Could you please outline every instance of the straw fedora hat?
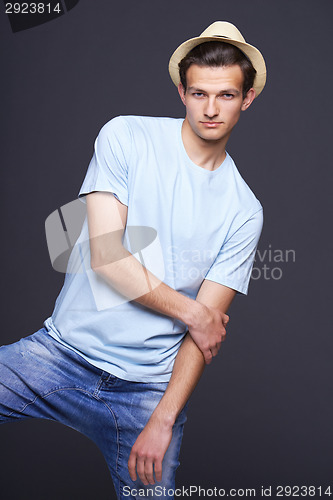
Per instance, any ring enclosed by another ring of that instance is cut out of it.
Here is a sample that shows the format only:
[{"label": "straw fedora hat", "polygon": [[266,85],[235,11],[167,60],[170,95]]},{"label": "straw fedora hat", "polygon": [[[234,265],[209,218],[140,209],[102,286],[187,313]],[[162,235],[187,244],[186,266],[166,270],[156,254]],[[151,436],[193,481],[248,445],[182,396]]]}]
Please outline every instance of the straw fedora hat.
[{"label": "straw fedora hat", "polygon": [[264,59],[259,50],[246,42],[239,30],[231,23],[223,21],[216,21],[204,30],[199,37],[192,38],[184,42],[175,50],[170,59],[169,64],[169,72],[172,80],[177,87],[180,81],[179,72],[179,63],[194,47],[202,43],[210,41],[219,41],[232,44],[241,50],[251,61],[257,73],[255,78],[253,87],[256,92],[257,97],[264,87],[266,80],[266,67]]}]

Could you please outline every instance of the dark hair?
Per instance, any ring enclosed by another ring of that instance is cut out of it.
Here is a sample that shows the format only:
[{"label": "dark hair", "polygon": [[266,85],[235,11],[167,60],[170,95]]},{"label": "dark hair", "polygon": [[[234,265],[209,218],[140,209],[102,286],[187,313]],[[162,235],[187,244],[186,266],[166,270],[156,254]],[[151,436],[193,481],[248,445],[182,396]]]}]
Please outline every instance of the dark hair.
[{"label": "dark hair", "polygon": [[193,64],[203,67],[208,66],[214,67],[225,66],[239,65],[242,71],[244,77],[243,86],[243,99],[249,90],[253,85],[256,74],[256,71],[248,57],[239,49],[235,46],[228,43],[217,41],[209,41],[198,45],[195,47],[180,61],[179,66],[180,79],[185,91],[187,87],[186,74],[189,67]]}]

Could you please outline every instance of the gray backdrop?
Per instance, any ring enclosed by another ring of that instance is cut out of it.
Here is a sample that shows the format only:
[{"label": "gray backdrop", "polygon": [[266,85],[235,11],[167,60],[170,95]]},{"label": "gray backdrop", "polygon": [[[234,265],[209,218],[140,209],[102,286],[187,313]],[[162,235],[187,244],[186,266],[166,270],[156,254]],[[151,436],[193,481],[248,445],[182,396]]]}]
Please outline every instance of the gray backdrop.
[{"label": "gray backdrop", "polygon": [[[1,96],[2,316],[1,343],[10,343],[39,329],[51,311],[65,276],[52,270],[47,251],[43,222],[51,212],[76,197],[93,150],[93,142],[101,126],[112,117],[121,114],[184,116],[184,110],[166,70],[170,55],[182,41],[196,35],[214,20],[228,20],[236,24],[249,42],[260,48],[266,58],[268,70],[267,87],[248,112],[244,113],[227,147],[240,171],[264,206],[265,223],[248,298],[238,297],[230,309],[231,318],[228,337],[217,359],[207,368],[191,401],[178,475],[178,486],[198,485],[208,488],[256,488],[258,497],[262,485],[332,485],[332,384],[331,261],[332,257],[331,212],[331,141],[332,25],[333,3],[329,0],[231,1],[82,0],[71,10],[52,22],[14,33],[1,4]],[[105,462],[97,447],[83,436],[54,422],[26,421],[1,427],[1,499],[105,500],[115,498]]]}]

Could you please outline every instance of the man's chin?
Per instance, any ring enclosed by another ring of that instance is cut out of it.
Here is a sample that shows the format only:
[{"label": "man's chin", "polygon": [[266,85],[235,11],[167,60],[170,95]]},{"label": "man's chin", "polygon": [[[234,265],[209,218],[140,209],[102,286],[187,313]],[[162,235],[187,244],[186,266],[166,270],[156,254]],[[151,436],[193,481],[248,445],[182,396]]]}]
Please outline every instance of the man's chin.
[{"label": "man's chin", "polygon": [[210,142],[215,143],[221,142],[225,139],[225,135],[220,133],[216,133],[216,129],[214,132],[213,130],[211,131],[203,132],[199,134],[199,137],[206,142]]}]

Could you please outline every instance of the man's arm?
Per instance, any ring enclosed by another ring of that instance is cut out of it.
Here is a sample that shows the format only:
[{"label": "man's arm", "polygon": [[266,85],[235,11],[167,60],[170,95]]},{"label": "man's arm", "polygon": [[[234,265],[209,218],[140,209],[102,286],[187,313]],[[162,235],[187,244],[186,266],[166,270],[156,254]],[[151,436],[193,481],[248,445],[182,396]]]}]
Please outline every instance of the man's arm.
[{"label": "man's arm", "polygon": [[226,333],[224,324],[227,318],[220,309],[191,299],[169,287],[146,269],[132,254],[125,249],[122,243],[122,239],[127,217],[127,207],[118,201],[110,192],[93,192],[86,196],[91,255],[91,268],[120,293],[133,300],[156,311],[182,321],[188,326],[189,332],[194,341],[202,352],[206,363],[209,363],[216,354]]},{"label": "man's arm", "polygon": [[229,318],[225,313],[235,295],[235,291],[211,281],[205,280],[202,285],[195,301],[177,292],[163,283],[145,268],[123,247],[122,239],[127,217],[127,207],[121,203],[110,193],[94,192],[86,196],[91,255],[91,266],[93,270],[125,296],[159,312],[181,320],[188,326],[190,335],[186,335],[177,355],[171,378],[166,391],[146,426],[133,446],[128,464],[131,477],[135,480],[137,470],[139,476],[145,484],[154,482],[153,470],[158,481],[162,474],[162,460],[171,440],[173,424],[195,387],[203,371],[205,361],[209,362],[217,352],[226,334],[225,327]]},{"label": "man's arm", "polygon": [[[136,478],[136,471],[144,484],[154,484],[154,472],[157,482],[162,480],[162,462],[172,437],[172,428],[179,414],[189,398],[203,373],[205,363],[202,353],[188,333],[179,350],[175,361],[171,378],[167,388],[163,396],[145,427],[138,437],[132,448],[128,464],[130,475],[134,482]],[[222,314],[227,311],[236,293],[232,289],[211,281],[204,280],[196,299],[199,303],[218,309]]]}]

